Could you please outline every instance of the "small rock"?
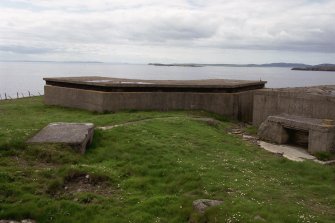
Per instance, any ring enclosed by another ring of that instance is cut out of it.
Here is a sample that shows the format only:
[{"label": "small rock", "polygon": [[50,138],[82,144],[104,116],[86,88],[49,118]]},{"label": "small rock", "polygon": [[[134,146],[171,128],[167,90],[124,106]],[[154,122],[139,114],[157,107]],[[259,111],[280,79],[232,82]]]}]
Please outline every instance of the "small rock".
[{"label": "small rock", "polygon": [[254,217],[254,220],[258,222],[261,222],[259,221],[264,222],[265,222],[265,219],[258,215]]},{"label": "small rock", "polygon": [[240,129],[234,129],[230,131],[232,132],[230,133],[235,134],[242,134],[242,130]]},{"label": "small rock", "polygon": [[256,138],[252,136],[248,135],[243,135],[243,139],[248,140],[255,140]]},{"label": "small rock", "polygon": [[202,214],[207,210],[205,209],[215,206],[217,206],[223,203],[223,201],[217,200],[204,199],[201,199],[193,201],[193,208],[198,212]]},{"label": "small rock", "polygon": [[36,223],[36,221],[29,219],[24,219],[20,221],[10,220],[0,220],[0,223]]}]

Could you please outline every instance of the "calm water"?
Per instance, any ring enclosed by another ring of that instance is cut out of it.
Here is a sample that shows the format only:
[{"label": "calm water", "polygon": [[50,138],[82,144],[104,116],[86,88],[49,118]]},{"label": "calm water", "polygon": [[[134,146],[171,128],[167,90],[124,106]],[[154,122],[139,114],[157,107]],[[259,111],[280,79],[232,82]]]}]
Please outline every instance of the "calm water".
[{"label": "calm water", "polygon": [[272,88],[285,87],[306,86],[330,84],[335,84],[335,72],[294,71],[287,68],[251,68],[221,67],[161,67],[145,65],[112,64],[102,63],[49,63],[43,62],[39,63],[35,62],[0,62],[0,93],[2,96],[6,93],[12,96],[16,96],[16,92],[27,94],[28,91],[34,94],[43,93],[44,77],[86,76],[99,76],[128,78],[147,79],[199,79],[218,78],[229,79],[264,80],[268,81],[266,87]]}]

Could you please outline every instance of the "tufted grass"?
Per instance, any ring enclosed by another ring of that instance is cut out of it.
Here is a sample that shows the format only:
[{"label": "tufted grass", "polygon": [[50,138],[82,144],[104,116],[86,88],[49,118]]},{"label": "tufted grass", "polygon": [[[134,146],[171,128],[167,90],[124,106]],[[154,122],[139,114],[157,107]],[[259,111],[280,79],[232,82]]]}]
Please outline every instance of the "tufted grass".
[{"label": "tufted grass", "polygon": [[[78,110],[44,105],[41,97],[0,102],[0,219],[34,219],[39,222],[206,222],[335,222],[335,168],[306,161],[298,163],[268,153],[236,136],[227,134],[227,130],[235,124],[222,117],[204,112],[176,112],[133,111],[101,114]],[[24,142],[49,122],[92,122],[97,126],[103,126],[124,123],[137,120],[147,120],[130,125],[122,126],[108,130],[95,130],[94,141],[84,156],[71,151],[69,147],[58,145],[28,145]],[[192,208],[192,201],[200,198],[219,199],[225,201],[222,205],[210,209],[202,216],[195,213]],[[218,126],[192,119],[196,116],[217,118],[223,121]]]}]

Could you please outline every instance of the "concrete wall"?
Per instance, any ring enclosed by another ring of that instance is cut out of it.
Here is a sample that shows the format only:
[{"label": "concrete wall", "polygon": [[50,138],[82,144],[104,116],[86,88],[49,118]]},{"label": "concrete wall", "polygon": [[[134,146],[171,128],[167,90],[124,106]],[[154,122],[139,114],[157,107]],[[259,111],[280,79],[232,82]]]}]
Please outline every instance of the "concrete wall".
[{"label": "concrete wall", "polygon": [[317,95],[295,92],[290,92],[280,91],[268,89],[256,90],[254,94],[253,119],[253,124],[258,127],[268,116],[273,115],[285,114],[301,116],[313,118],[324,119],[335,119],[335,97],[331,96],[321,95]]},{"label": "concrete wall", "polygon": [[253,91],[250,91],[238,93],[201,93],[179,92],[104,92],[69,88],[46,85],[45,88],[45,103],[49,105],[58,105],[68,107],[78,108],[101,112],[106,111],[117,111],[129,109],[144,110],[158,110],[162,111],[175,110],[205,110],[243,121],[250,122],[252,121],[253,103]]},{"label": "concrete wall", "polygon": [[87,90],[80,90],[70,88],[58,87],[51,86],[45,85],[44,88],[45,93],[44,98],[44,102],[49,105],[56,105],[66,107],[85,109],[90,111],[94,111],[103,112],[103,99],[104,99],[103,95],[99,92]]},{"label": "concrete wall", "polygon": [[257,90],[253,90],[253,91],[240,92],[239,94],[236,94],[236,100],[238,104],[237,106],[238,108],[237,115],[237,119],[244,122],[248,122],[251,123],[253,118],[254,97],[254,93],[258,91]]}]

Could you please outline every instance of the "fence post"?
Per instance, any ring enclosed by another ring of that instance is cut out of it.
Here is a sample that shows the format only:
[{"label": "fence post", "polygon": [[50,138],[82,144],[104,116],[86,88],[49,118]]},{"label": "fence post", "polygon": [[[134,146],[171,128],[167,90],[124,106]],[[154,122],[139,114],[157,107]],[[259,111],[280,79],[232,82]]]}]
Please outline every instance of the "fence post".
[{"label": "fence post", "polygon": [[7,96],[5,92],[5,100],[7,100]]}]

